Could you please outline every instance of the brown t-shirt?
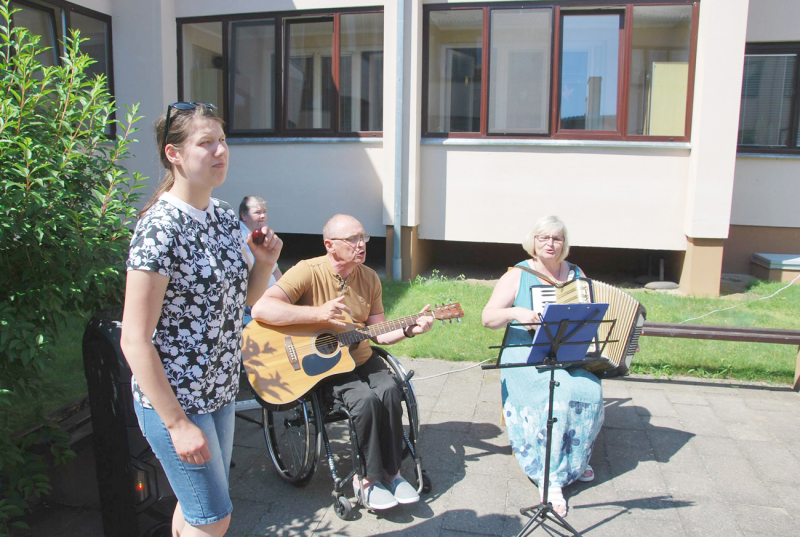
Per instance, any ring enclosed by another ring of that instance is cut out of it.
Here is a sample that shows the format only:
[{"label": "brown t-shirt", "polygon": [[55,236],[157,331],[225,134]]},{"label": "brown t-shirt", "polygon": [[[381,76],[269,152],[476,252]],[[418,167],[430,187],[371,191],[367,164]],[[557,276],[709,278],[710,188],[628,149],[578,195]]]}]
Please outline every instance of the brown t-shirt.
[{"label": "brown t-shirt", "polygon": [[[368,317],[384,312],[382,301],[382,289],[380,279],[375,271],[359,264],[346,279],[342,279],[332,268],[326,255],[301,261],[285,273],[275,284],[284,291],[291,303],[303,306],[318,306],[344,295],[344,302],[352,311],[354,324],[359,327],[365,326]],[[355,350],[351,350],[351,354],[358,367],[371,357],[372,352],[368,340],[361,341]]]}]

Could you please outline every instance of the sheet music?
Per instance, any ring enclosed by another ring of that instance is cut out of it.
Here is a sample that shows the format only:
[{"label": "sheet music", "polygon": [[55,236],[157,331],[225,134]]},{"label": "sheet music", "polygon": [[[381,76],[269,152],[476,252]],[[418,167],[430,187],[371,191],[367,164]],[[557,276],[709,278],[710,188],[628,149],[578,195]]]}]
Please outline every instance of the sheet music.
[{"label": "sheet music", "polygon": [[531,285],[532,310],[540,315],[543,313],[544,309],[547,304],[556,304],[556,292],[555,287],[548,285]]}]

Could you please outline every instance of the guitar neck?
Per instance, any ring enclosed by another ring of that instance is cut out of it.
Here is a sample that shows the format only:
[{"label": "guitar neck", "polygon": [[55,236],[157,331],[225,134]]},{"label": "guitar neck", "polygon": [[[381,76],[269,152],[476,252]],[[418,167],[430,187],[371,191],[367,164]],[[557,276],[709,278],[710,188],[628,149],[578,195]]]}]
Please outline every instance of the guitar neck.
[{"label": "guitar neck", "polygon": [[432,312],[422,312],[413,315],[382,323],[376,324],[342,333],[338,334],[337,338],[340,344],[344,346],[348,346],[373,337],[400,329],[404,329],[415,324],[418,319],[427,315],[432,315]]}]

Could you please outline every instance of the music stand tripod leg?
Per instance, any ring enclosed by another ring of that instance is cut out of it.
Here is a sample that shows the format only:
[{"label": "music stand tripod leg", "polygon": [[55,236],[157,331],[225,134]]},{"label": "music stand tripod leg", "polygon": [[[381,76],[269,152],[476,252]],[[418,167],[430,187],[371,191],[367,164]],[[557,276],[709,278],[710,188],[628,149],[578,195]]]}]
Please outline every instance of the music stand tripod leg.
[{"label": "music stand tripod leg", "polygon": [[[545,465],[543,478],[544,482],[542,501],[539,505],[536,511],[528,522],[523,528],[517,537],[522,537],[538,528],[551,515],[550,520],[556,523],[572,533],[576,537],[582,537],[563,517],[556,513],[548,499],[550,460],[552,440],[552,428],[557,419],[553,417],[554,390],[559,383],[555,381],[554,374],[556,361],[554,357],[548,357],[546,364],[550,370],[549,397],[545,458]],[[534,507],[525,509],[521,509],[520,513],[524,515]],[[533,527],[528,529],[537,519],[539,519]]]}]

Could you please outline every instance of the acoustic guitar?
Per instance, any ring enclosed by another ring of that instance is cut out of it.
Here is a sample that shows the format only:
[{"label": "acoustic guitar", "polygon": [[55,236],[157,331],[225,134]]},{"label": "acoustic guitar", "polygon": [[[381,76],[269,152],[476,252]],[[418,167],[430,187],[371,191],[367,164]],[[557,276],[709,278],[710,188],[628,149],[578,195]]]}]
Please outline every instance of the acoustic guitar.
[{"label": "acoustic guitar", "polygon": [[243,331],[243,360],[248,379],[259,397],[268,403],[278,405],[290,403],[302,397],[324,379],[333,375],[349,372],[355,369],[355,363],[350,353],[363,341],[376,336],[415,325],[417,320],[425,315],[444,321],[463,318],[464,314],[459,303],[440,305],[429,311],[365,327],[353,325],[351,316],[342,311],[347,327],[333,327],[326,323],[279,326],[271,325],[255,320],[248,324]]}]

